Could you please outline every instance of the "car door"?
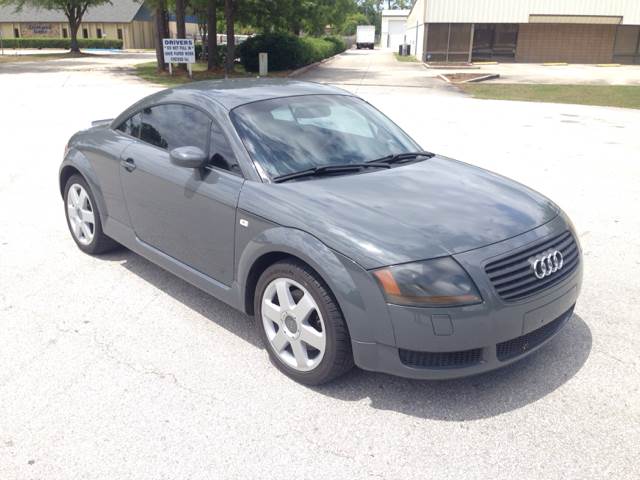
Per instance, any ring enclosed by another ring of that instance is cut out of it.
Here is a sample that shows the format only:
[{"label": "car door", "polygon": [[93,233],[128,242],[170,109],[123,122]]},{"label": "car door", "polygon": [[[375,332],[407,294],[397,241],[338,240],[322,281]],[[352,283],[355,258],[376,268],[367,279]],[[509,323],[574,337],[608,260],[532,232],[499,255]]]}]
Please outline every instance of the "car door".
[{"label": "car door", "polygon": [[[164,104],[143,109],[139,138],[122,153],[120,174],[127,208],[135,234],[143,242],[222,283],[230,286],[234,277],[234,244],[236,208],[241,188],[244,181],[227,140],[218,123],[201,110],[190,106],[175,104]],[[172,149],[183,146],[196,146],[209,153],[210,163],[203,168],[197,169],[179,167],[171,163],[169,153]]]}]

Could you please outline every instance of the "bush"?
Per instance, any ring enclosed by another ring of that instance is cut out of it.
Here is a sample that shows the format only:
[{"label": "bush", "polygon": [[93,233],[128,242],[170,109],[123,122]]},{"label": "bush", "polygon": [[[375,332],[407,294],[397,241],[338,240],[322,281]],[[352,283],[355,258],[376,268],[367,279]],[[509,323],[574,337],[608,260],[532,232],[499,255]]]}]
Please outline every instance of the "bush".
[{"label": "bush", "polygon": [[248,39],[237,47],[241,63],[247,71],[255,72],[259,70],[258,54],[262,52],[268,53],[269,70],[274,71],[294,69],[316,62],[345,50],[345,45],[343,41],[336,37],[319,38],[315,37],[299,37],[286,33],[275,33],[254,36]]},{"label": "bush", "polygon": [[[204,51],[202,43],[195,43],[195,55],[197,60],[206,62],[207,60],[206,50]],[[223,65],[225,61],[226,57],[226,45],[217,45],[217,57],[219,65]]]},{"label": "bush", "polygon": [[[33,38],[17,38],[3,39],[3,44],[4,48],[51,48],[70,49],[71,38],[47,38],[43,37]],[[78,38],[78,46],[85,49],[89,48],[108,49],[122,49],[123,44],[123,40],[88,38],[90,39]]]},{"label": "bush", "polygon": [[324,37],[324,40],[333,44],[334,46],[334,55],[340,53],[344,52],[346,49],[346,43],[342,37],[337,36],[333,35],[334,36],[330,36]]}]

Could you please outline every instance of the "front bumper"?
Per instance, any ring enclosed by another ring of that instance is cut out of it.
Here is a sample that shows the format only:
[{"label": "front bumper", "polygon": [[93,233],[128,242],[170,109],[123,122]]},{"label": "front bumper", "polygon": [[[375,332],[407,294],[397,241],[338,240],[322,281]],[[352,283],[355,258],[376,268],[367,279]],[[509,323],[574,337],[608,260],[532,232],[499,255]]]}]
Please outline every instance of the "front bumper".
[{"label": "front bumper", "polygon": [[353,342],[354,357],[357,365],[364,369],[383,372],[404,377],[424,379],[441,379],[461,377],[481,373],[505,366],[534,352],[554,337],[569,320],[580,292],[582,280],[582,257],[574,272],[561,282],[534,296],[518,302],[506,302],[500,299],[488,280],[483,267],[488,260],[546,236],[555,235],[570,227],[561,215],[547,224],[512,239],[454,256],[466,269],[475,282],[484,300],[482,304],[455,308],[421,308],[386,305],[395,338],[395,345],[372,342]]}]

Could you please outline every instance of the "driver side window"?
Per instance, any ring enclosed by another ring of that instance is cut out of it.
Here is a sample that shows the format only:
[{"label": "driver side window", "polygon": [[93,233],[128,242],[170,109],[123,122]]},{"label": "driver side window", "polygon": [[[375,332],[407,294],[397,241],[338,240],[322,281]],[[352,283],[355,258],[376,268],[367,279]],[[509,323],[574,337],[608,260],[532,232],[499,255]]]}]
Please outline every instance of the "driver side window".
[{"label": "driver side window", "polygon": [[185,105],[175,104],[161,104],[143,110],[141,126],[140,139],[145,142],[168,151],[185,146],[195,146],[206,152],[208,145],[208,133],[211,120],[207,115],[199,110]]},{"label": "driver side window", "polygon": [[235,155],[227,138],[221,127],[217,121],[213,119],[211,127],[211,138],[209,146],[210,157],[209,166],[215,168],[221,169],[242,176],[241,170],[236,160]]}]

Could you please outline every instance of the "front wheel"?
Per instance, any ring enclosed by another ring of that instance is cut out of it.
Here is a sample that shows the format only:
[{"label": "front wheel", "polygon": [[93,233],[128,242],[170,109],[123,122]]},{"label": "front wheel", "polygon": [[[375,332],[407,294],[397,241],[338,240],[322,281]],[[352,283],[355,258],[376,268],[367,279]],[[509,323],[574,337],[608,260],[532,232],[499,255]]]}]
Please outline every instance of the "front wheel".
[{"label": "front wheel", "polygon": [[93,194],[85,179],[79,175],[72,175],[67,182],[64,191],[65,212],[68,226],[72,236],[78,247],[87,254],[97,254],[104,253],[119,246],[116,242],[104,234],[101,223],[101,217]]},{"label": "front wheel", "polygon": [[266,269],[259,279],[256,290],[254,310],[257,317],[257,324],[270,357],[277,368],[296,381],[309,385],[317,385],[331,381],[351,369],[353,365],[353,358],[349,334],[343,317],[332,294],[322,280],[308,267],[299,262],[278,262]]}]

